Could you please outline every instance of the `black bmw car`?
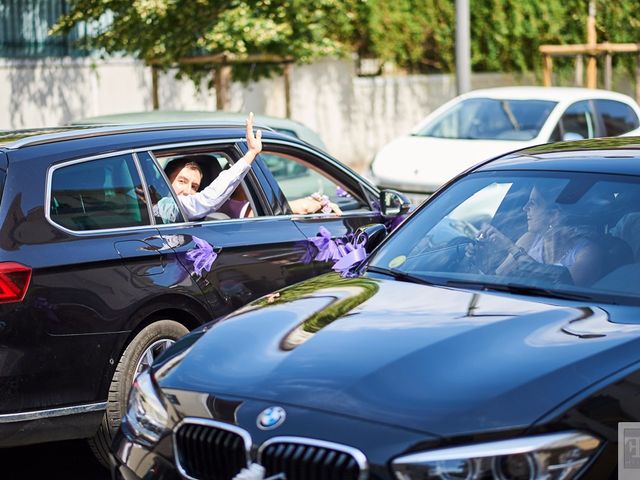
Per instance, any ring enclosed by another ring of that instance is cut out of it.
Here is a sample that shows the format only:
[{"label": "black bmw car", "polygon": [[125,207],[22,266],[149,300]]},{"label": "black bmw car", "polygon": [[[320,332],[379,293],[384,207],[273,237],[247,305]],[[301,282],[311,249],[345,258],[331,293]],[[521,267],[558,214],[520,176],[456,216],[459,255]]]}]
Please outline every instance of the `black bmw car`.
[{"label": "black bmw car", "polygon": [[[262,152],[230,200],[250,206],[253,217],[241,217],[237,208],[222,209],[206,217],[189,221],[182,211],[170,222],[157,211],[161,201],[179,205],[164,168],[174,160],[196,162],[204,175],[200,186],[205,186],[246,153],[244,127],[226,122],[201,124],[166,124],[54,129],[46,131],[0,133],[0,447],[74,438],[90,438],[97,456],[107,464],[109,446],[120,421],[132,379],[180,336],[269,292],[331,270],[332,263],[319,259],[311,241],[321,229],[326,241],[350,234],[361,226],[395,218],[386,209],[385,201],[397,198],[392,192],[384,195],[349,168],[301,140],[265,129]],[[294,214],[289,202],[317,192],[341,207],[342,215],[328,213]]]},{"label": "black bmw car", "polygon": [[121,429],[113,446],[114,474],[117,479],[184,478],[203,480],[258,479],[331,479],[464,480],[603,479],[617,479],[620,426],[640,419],[640,146],[634,138],[575,142],[530,148],[479,165],[445,186],[376,248],[369,258],[341,274],[332,273],[299,283],[251,303],[212,326],[203,327],[179,341],[135,381]]}]

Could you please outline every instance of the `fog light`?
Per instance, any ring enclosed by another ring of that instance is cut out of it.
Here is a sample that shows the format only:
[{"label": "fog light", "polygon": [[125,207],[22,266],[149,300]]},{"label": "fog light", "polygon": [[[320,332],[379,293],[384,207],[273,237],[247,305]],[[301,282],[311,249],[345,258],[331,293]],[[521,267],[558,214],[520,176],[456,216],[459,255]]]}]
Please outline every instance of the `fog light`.
[{"label": "fog light", "polygon": [[493,468],[496,477],[501,480],[532,480],[536,478],[537,474],[535,461],[531,454],[517,454],[515,455],[503,456],[495,458]]}]

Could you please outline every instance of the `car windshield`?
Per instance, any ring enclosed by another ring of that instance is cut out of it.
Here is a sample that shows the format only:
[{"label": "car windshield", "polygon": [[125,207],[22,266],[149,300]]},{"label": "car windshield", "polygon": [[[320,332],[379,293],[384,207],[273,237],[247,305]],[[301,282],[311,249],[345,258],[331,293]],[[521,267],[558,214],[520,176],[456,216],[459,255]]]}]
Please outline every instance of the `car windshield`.
[{"label": "car windshield", "polygon": [[414,134],[420,136],[456,139],[515,140],[526,141],[537,137],[542,127],[557,103],[552,101],[534,100],[517,100],[482,98],[471,98],[456,104]]},{"label": "car windshield", "polygon": [[397,279],[484,290],[497,290],[532,295],[585,299],[610,303],[640,303],[640,181],[640,177],[599,174],[526,171],[506,172],[478,172],[463,178],[435,197],[399,229],[368,262],[367,271],[390,275]]}]

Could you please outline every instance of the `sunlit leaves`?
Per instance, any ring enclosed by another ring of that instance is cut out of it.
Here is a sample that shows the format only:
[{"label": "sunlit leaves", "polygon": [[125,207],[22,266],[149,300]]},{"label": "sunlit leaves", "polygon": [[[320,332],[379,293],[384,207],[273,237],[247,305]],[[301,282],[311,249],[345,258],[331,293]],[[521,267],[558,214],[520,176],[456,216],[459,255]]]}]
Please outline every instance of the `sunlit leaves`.
[{"label": "sunlit leaves", "polygon": [[[392,62],[410,72],[449,72],[455,70],[455,0],[70,0],[71,10],[60,21],[55,30],[67,31],[80,21],[95,25],[91,43],[107,52],[126,52],[147,60],[160,60],[166,67],[187,56],[227,53],[242,57],[257,54],[277,55],[291,58],[298,62],[307,62],[322,56],[347,54],[353,51]],[[538,47],[542,44],[585,43],[588,0],[470,0],[472,66],[474,71],[526,71],[540,69],[541,63]],[[597,1],[597,28],[599,41],[640,42],[640,4],[637,0]],[[273,66],[254,65],[235,68],[236,79],[264,75],[273,71]],[[182,65],[181,70],[195,79],[204,72],[210,72],[211,66]],[[616,56],[616,62],[631,68],[635,63],[634,56]]]}]

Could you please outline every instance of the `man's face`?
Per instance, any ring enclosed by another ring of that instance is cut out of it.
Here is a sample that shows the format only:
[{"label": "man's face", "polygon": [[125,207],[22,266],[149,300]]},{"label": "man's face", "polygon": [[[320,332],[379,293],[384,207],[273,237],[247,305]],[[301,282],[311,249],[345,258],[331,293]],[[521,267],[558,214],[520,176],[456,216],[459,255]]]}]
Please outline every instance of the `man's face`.
[{"label": "man's face", "polygon": [[182,169],[173,173],[170,178],[171,183],[174,190],[178,195],[190,195],[196,193],[198,190],[202,177],[199,171],[188,167],[183,167]]}]

